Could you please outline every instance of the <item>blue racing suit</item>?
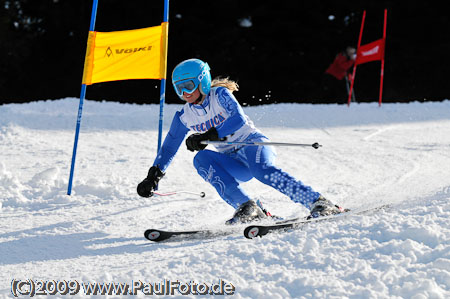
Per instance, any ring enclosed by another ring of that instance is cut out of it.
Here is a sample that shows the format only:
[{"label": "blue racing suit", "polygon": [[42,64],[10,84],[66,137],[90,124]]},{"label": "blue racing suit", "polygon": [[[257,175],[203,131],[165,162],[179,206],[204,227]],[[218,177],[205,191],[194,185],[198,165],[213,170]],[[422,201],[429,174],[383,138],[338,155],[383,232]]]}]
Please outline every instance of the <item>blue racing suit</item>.
[{"label": "blue racing suit", "polygon": [[[235,208],[251,199],[247,193],[241,188],[240,182],[245,182],[255,178],[261,182],[274,188],[287,196],[295,202],[303,204],[306,208],[310,209],[311,204],[319,198],[320,194],[274,165],[275,153],[271,146],[251,146],[217,145],[216,151],[208,150],[199,151],[194,158],[194,165],[201,177],[212,185],[226,202]],[[220,138],[227,137],[227,141],[268,141],[267,137],[254,127],[253,123],[244,113],[242,108],[229,90],[224,87],[213,87],[202,103],[197,105],[186,103],[182,109],[175,113],[171,126],[161,148],[158,153],[153,165],[157,165],[164,172],[169,165],[189,131],[204,132],[214,126]]]}]

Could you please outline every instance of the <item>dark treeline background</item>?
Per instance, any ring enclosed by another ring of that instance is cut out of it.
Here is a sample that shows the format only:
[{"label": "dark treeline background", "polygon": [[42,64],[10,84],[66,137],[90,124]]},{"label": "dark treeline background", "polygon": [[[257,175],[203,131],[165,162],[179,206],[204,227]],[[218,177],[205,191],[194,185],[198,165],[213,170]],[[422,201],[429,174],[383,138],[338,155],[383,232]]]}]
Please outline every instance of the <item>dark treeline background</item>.
[{"label": "dark treeline background", "polygon": [[[362,45],[382,37],[384,7],[388,10],[385,75],[383,101],[388,102],[419,100],[440,100],[449,98],[450,88],[448,71],[450,48],[450,19],[444,2],[438,1],[280,1],[224,0],[220,1],[190,0],[170,0],[168,74],[166,103],[181,103],[174,92],[170,79],[171,70],[179,61],[194,57],[207,61],[211,67],[213,76],[228,76],[239,83],[241,89],[236,94],[241,103],[251,105],[285,102],[331,103],[337,100],[320,98],[320,83],[323,72],[333,60],[337,52],[349,45],[356,47],[363,10],[367,10]],[[0,0],[0,103],[79,97],[81,79],[92,5],[92,0]],[[99,0],[96,31],[110,31],[134,29],[160,25],[163,15],[163,0]],[[96,84],[88,87],[86,99],[142,103],[159,103],[160,80],[128,80]],[[358,66],[355,86],[357,101],[378,101],[380,61]]]}]

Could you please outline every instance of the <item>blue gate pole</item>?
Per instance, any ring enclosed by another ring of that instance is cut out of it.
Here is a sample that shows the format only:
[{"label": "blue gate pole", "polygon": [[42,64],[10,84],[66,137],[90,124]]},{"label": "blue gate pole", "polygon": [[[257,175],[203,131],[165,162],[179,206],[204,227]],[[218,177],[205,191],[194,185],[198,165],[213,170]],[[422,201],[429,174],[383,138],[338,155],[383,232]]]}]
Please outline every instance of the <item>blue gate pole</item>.
[{"label": "blue gate pole", "polygon": [[[157,153],[161,147],[162,137],[163,122],[164,116],[164,107],[165,99],[166,79],[164,78],[161,79],[160,96],[160,104],[159,125],[158,138]],[[169,16],[169,0],[164,0],[164,13],[163,22],[168,22]],[[166,58],[165,64],[167,70],[167,60]],[[165,48],[167,52],[167,44]],[[167,57],[166,53],[164,56]]]},{"label": "blue gate pole", "polygon": [[[80,128],[82,115],[83,104],[86,92],[86,84],[81,84],[81,91],[79,105],[77,118],[75,135],[73,151],[71,164],[70,175],[68,184],[68,188],[67,195],[71,195],[73,178],[74,174],[74,171],[76,156],[78,140]],[[98,0],[94,0],[91,15],[90,26],[89,31],[94,31],[98,4]]]}]

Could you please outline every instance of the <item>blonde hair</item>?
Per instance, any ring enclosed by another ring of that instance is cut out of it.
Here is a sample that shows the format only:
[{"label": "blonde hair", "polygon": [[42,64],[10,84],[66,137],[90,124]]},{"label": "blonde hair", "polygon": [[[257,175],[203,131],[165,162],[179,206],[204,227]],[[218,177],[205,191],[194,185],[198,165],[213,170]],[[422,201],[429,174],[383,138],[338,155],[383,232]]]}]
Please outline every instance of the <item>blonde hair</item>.
[{"label": "blonde hair", "polygon": [[231,92],[238,91],[239,87],[237,83],[234,81],[228,78],[229,77],[224,78],[216,77],[211,83],[211,87],[225,87],[231,91]]}]

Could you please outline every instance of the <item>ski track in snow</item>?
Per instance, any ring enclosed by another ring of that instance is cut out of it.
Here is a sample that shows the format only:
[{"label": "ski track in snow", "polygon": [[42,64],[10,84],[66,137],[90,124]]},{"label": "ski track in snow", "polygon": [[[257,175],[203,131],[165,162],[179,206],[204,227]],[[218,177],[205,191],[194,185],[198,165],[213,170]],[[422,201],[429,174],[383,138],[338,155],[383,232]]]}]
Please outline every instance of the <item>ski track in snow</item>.
[{"label": "ski track in snow", "polygon": [[[198,176],[192,164],[193,153],[181,148],[160,185],[160,191],[185,190],[207,193],[205,198],[183,194],[145,199],[136,195],[136,184],[144,178],[155,156],[159,107],[155,105],[139,105],[86,101],[83,112],[72,196],[66,195],[78,103],[78,99],[69,98],[61,100],[2,105],[0,111],[0,297],[10,298],[12,279],[59,280],[86,282],[129,282],[138,281],[159,283],[165,280],[212,284],[222,280],[235,286],[234,298],[450,298],[450,101],[435,103],[385,104],[380,108],[377,104],[327,105],[282,104],[243,108],[256,125],[275,142],[318,142],[324,146],[320,149],[277,147],[277,165],[335,202],[349,208],[390,204],[390,207],[379,212],[353,216],[326,223],[313,223],[301,229],[250,240],[244,238],[240,226],[233,234],[212,239],[179,240],[153,244],[143,238],[143,232],[149,227],[176,230],[212,227],[220,229],[233,212],[216,194],[214,189]],[[287,218],[307,214],[305,209],[269,187],[253,180],[243,185],[273,213]],[[166,105],[165,132],[180,105]],[[88,298],[81,289],[76,297]],[[181,296],[177,298],[199,298],[195,295]]]}]

